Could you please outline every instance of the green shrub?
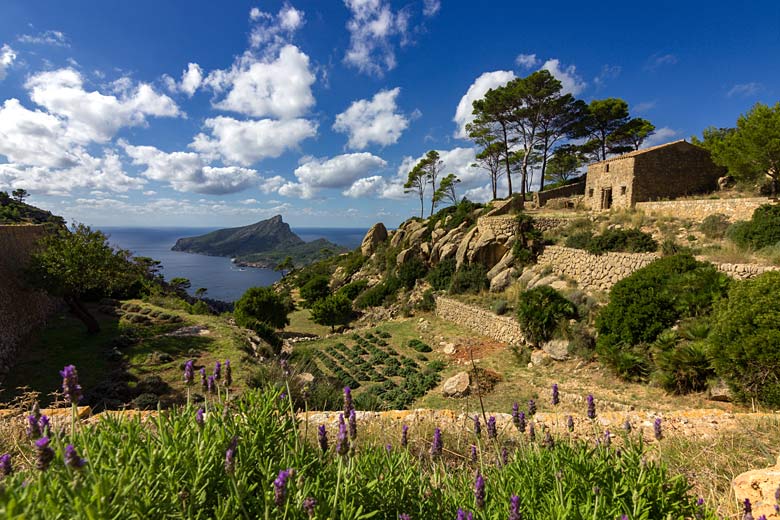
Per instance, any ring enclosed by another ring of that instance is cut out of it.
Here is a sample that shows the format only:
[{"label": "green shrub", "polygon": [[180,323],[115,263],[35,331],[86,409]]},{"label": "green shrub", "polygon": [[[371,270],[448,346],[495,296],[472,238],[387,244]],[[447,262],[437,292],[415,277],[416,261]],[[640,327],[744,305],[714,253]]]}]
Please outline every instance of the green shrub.
[{"label": "green shrub", "polygon": [[254,287],[247,290],[235,304],[234,315],[237,325],[254,329],[254,322],[263,322],[280,330],[289,324],[288,315],[291,311],[290,302],[281,295],[277,293],[270,287]]},{"label": "green shrub", "polygon": [[433,289],[438,291],[443,290],[447,290],[450,286],[451,280],[456,268],[456,260],[453,258],[449,258],[440,262],[429,271],[427,277],[427,281],[432,285]]},{"label": "green shrub", "polygon": [[311,307],[315,302],[324,298],[331,294],[328,276],[318,275],[307,281],[304,285],[300,287],[300,295],[305,301],[307,307]]},{"label": "green shrub", "polygon": [[767,272],[753,279],[734,283],[728,293],[728,298],[717,302],[712,317],[712,331],[709,337],[713,364],[718,375],[726,381],[738,399],[745,401],[755,400],[760,403],[775,408],[780,407],[780,321],[780,272]]},{"label": "green shrub", "polygon": [[382,282],[371,288],[363,292],[354,302],[355,307],[361,309],[372,307],[380,306],[392,300],[401,286],[400,282],[395,276],[389,276]]},{"label": "green shrub", "polygon": [[577,316],[576,306],[557,291],[551,287],[543,285],[521,293],[518,299],[517,308],[517,318],[528,341],[537,346],[551,339],[554,331],[563,320],[573,319]]},{"label": "green shrub", "polygon": [[418,352],[425,353],[432,352],[432,348],[427,344],[417,339],[413,339],[408,342],[408,347]]},{"label": "green shrub", "polygon": [[769,204],[758,207],[754,212],[750,221],[738,222],[731,226],[726,233],[727,237],[740,247],[748,249],[759,249],[777,244],[780,240],[780,204]]},{"label": "green shrub", "polygon": [[708,238],[713,239],[722,239],[725,235],[730,223],[726,216],[720,213],[709,215],[703,219],[699,226],[699,230]]},{"label": "green shrub", "polygon": [[338,289],[337,294],[342,294],[351,300],[353,300],[359,296],[366,289],[368,285],[368,280],[358,280],[345,285]]},{"label": "green shrub", "polygon": [[272,327],[266,323],[258,320],[248,319],[243,326],[253,331],[262,339],[268,343],[273,354],[278,355],[281,351],[283,343],[282,339],[280,337]]},{"label": "green shrub", "polygon": [[203,300],[199,300],[192,304],[189,310],[190,314],[199,315],[206,315],[210,314],[210,308]]},{"label": "green shrub", "polygon": [[538,256],[541,252],[543,248],[542,234],[534,226],[534,222],[533,218],[526,214],[521,213],[515,219],[518,225],[518,229],[512,251],[516,265],[521,266],[529,265],[535,263]]},{"label": "green shrub", "polygon": [[577,232],[567,237],[565,241],[565,246],[567,247],[586,250],[589,248],[593,236],[592,232],[588,231],[580,231],[582,232]]},{"label": "green shrub", "polygon": [[610,229],[599,235],[593,236],[587,249],[592,254],[602,254],[606,252],[629,252],[633,253],[648,252],[655,252],[659,248],[657,243],[650,234],[645,233],[638,229]]},{"label": "green shrub", "polygon": [[633,380],[646,379],[653,367],[650,355],[650,346],[662,332],[683,318],[703,315],[710,311],[713,302],[726,293],[729,281],[725,275],[717,272],[712,265],[699,262],[689,255],[677,255],[659,259],[617,283],[610,291],[610,303],[597,315],[596,326],[598,332],[597,349],[601,361],[615,370],[622,377]]},{"label": "green shrub", "polygon": [[402,285],[408,289],[414,288],[417,280],[425,277],[428,271],[426,264],[419,258],[415,256],[409,259],[397,268],[397,276]]},{"label": "green shrub", "polygon": [[429,312],[434,311],[436,307],[436,303],[432,288],[423,292],[421,300],[417,303],[416,308],[422,311]]},{"label": "green shrub", "polygon": [[501,299],[491,302],[491,308],[492,312],[499,316],[505,314],[508,308],[508,301]]},{"label": "green shrub", "polygon": [[334,330],[336,325],[347,325],[351,319],[353,311],[352,306],[352,302],[348,297],[343,294],[334,294],[326,297],[315,302],[311,309],[311,318],[314,323],[330,326],[332,331]]},{"label": "green shrub", "polygon": [[450,294],[477,293],[488,288],[489,284],[486,273],[487,273],[485,266],[479,263],[475,263],[467,265],[463,265],[453,275],[449,289]]}]

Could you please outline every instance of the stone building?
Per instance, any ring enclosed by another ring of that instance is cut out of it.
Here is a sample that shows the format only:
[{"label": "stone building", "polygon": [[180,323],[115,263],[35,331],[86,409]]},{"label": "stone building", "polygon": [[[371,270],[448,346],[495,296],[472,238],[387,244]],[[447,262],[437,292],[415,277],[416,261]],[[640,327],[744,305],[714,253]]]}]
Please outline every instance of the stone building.
[{"label": "stone building", "polygon": [[588,168],[584,199],[584,207],[595,211],[606,210],[613,208],[631,208],[638,202],[668,199],[713,191],[717,186],[717,179],[723,174],[723,170],[712,162],[709,152],[684,140],[672,142],[632,152],[592,164]]}]

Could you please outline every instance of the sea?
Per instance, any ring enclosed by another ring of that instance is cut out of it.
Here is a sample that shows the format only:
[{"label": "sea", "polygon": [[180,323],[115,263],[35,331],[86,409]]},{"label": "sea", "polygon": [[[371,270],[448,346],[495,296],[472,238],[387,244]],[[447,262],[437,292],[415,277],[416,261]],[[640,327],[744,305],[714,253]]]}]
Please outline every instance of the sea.
[{"label": "sea", "polygon": [[[279,280],[281,275],[271,269],[240,267],[233,264],[229,258],[208,256],[175,251],[170,250],[178,238],[196,236],[213,231],[219,228],[148,228],[104,227],[99,229],[109,237],[109,242],[116,247],[129,250],[136,256],[150,257],[163,263],[161,271],[167,281],[178,276],[191,280],[190,294],[199,288],[207,288],[206,297],[229,302],[239,299],[248,288],[259,286],[268,286]],[[323,238],[350,249],[358,247],[367,231],[367,228],[291,228],[305,242]]]}]

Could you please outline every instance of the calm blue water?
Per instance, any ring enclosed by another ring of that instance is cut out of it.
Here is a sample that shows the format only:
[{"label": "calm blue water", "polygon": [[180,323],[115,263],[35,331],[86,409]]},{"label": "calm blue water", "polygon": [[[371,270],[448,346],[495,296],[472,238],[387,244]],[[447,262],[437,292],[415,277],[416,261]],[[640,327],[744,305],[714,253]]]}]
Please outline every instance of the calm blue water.
[{"label": "calm blue water", "polygon": [[[207,297],[225,301],[235,301],[250,287],[271,285],[280,278],[280,274],[270,269],[238,268],[231,263],[229,258],[215,257],[172,251],[171,248],[179,238],[204,234],[218,228],[131,228],[105,227],[100,229],[109,236],[109,240],[113,245],[132,251],[134,255],[150,257],[162,262],[162,272],[167,280],[177,277],[188,278],[192,283],[191,294],[199,287],[208,288]],[[367,229],[351,228],[298,228],[292,230],[306,242],[322,238],[351,249],[359,246]]]}]

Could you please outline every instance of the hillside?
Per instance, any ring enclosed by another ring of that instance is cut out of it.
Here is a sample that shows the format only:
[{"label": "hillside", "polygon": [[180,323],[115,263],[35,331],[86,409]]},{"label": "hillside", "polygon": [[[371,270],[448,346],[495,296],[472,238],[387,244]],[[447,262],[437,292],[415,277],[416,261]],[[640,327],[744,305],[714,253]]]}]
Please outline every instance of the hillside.
[{"label": "hillside", "polygon": [[211,256],[224,256],[236,258],[237,263],[259,267],[273,267],[290,255],[298,265],[307,264],[326,256],[321,250],[326,249],[333,253],[346,251],[345,249],[326,240],[322,239],[307,243],[290,230],[289,225],[283,221],[279,214],[271,218],[243,227],[222,229],[203,235],[178,239],[172,250],[201,254]]},{"label": "hillside", "polygon": [[16,200],[10,197],[7,193],[0,191],[0,224],[37,224],[52,223],[58,225],[64,225],[64,221],[61,217],[54,215],[50,212],[46,211]]}]

